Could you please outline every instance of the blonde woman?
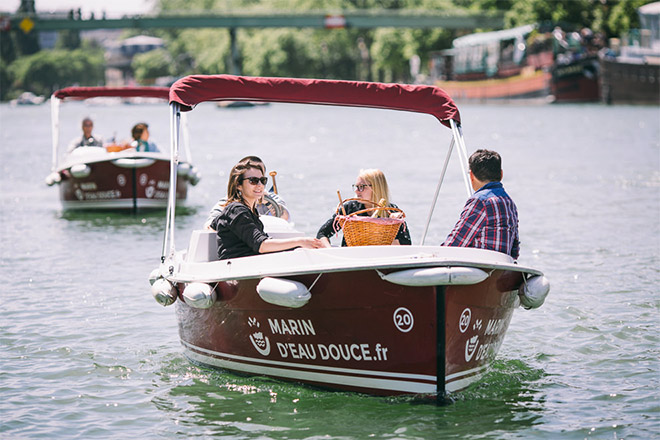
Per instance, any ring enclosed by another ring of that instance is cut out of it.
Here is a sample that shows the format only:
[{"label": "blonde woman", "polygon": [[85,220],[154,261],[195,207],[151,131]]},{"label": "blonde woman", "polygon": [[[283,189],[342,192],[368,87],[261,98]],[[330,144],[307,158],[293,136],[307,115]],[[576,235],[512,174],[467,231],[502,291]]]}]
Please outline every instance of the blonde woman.
[{"label": "blonde woman", "polygon": [[[357,198],[363,199],[369,201],[365,203],[355,200],[347,201],[342,205],[347,215],[362,210],[375,207],[383,198],[386,206],[398,208],[395,204],[391,203],[388,185],[384,173],[378,169],[362,169],[359,173],[354,184],[352,186]],[[335,234],[335,223],[336,213],[322,225],[317,234],[317,238],[323,240],[329,245],[330,243],[329,239]],[[393,244],[410,245],[411,243],[410,234],[407,225],[404,223],[399,230]],[[377,212],[377,217],[389,217],[391,212],[384,210]],[[342,246],[346,246],[345,240],[342,240]],[[367,217],[368,213],[359,214]],[[392,217],[396,216],[395,212]]]}]

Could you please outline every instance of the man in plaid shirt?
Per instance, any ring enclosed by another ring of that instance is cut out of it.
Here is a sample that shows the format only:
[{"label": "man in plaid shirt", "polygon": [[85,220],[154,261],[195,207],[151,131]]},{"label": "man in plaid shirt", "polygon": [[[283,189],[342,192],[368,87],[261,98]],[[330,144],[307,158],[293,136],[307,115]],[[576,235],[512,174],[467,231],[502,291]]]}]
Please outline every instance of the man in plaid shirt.
[{"label": "man in plaid shirt", "polygon": [[517,260],[519,253],[518,222],[517,208],[515,204],[505,191],[501,182],[502,177],[501,158],[498,153],[490,150],[481,149],[474,152],[469,159],[469,172],[472,186],[475,192],[467,201],[457,223],[442,245],[447,246],[472,247],[493,250],[507,254]]}]

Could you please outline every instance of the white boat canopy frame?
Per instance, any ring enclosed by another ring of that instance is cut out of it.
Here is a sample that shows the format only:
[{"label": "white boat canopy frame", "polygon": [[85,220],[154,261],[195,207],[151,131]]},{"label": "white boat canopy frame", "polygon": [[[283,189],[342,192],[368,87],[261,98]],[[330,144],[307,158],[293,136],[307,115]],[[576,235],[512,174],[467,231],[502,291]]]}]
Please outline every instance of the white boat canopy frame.
[{"label": "white boat canopy frame", "polygon": [[[51,95],[51,123],[52,145],[52,153],[51,172],[57,171],[60,165],[60,109],[62,101],[77,100],[82,100],[99,97],[142,98],[153,98],[160,99],[164,101],[169,98],[169,88],[165,87],[139,87],[70,87],[58,90]],[[185,157],[188,162],[192,162],[192,157],[189,146],[187,125],[184,117],[183,124],[184,140],[183,144]]]},{"label": "white boat canopy frame", "polygon": [[[192,110],[199,103],[209,101],[250,101],[279,102],[377,108],[424,113],[434,116],[452,131],[452,137],[421,240],[423,246],[453,148],[456,144],[467,194],[471,196],[472,192],[467,170],[468,155],[460,124],[460,115],[454,101],[441,89],[434,86],[373,83],[350,81],[249,77],[226,75],[192,75],[176,81],[170,89],[170,188],[176,188],[179,157],[179,144],[181,113]],[[174,192],[170,190],[161,261],[173,260],[176,252],[174,235],[176,198]]]}]

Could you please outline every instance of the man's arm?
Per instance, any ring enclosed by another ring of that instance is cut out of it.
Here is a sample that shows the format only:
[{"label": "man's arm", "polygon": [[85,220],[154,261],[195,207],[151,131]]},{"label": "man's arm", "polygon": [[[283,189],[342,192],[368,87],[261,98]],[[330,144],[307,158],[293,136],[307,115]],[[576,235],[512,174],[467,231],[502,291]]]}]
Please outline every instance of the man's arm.
[{"label": "man's arm", "polygon": [[458,221],[446,239],[442,244],[444,246],[471,247],[486,218],[486,212],[482,202],[477,199],[469,199],[465,206]]},{"label": "man's arm", "polygon": [[519,256],[520,244],[519,240],[518,231],[516,227],[515,235],[513,241],[511,253],[511,257],[515,260],[517,260]]}]

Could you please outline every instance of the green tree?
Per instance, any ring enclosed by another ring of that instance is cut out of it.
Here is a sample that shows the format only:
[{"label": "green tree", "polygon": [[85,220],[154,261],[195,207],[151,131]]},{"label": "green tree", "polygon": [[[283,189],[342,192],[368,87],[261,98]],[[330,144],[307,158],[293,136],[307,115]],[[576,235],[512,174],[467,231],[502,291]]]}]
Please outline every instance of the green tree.
[{"label": "green tree", "polygon": [[[511,7],[505,15],[505,22],[507,27],[511,27],[544,21],[578,27],[588,27],[595,31],[603,32],[607,36],[618,36],[632,28],[640,26],[636,9],[649,2],[646,0],[527,0],[511,0]],[[480,0],[480,2],[487,3],[494,0]]]},{"label": "green tree", "polygon": [[0,101],[5,101],[8,97],[8,93],[10,89],[10,86],[13,80],[8,68],[7,64],[3,62],[0,62]]},{"label": "green tree", "polygon": [[248,75],[283,76],[294,76],[309,77],[314,72],[319,72],[320,68],[318,63],[319,55],[314,53],[319,49],[312,42],[312,31],[308,29],[303,30],[281,29],[271,29],[260,31],[256,31],[250,36],[246,38],[242,46],[244,73]]},{"label": "green tree", "polygon": [[186,29],[178,32],[177,37],[167,44],[175,69],[173,73],[178,75],[183,74],[197,73],[208,74],[226,72],[229,53],[229,37],[227,29]]},{"label": "green tree", "polygon": [[[283,28],[279,29],[239,29],[237,33],[243,74],[252,75],[297,76],[351,79],[376,79],[388,81],[410,81],[409,60],[414,54],[421,58],[422,73],[427,72],[429,52],[451,47],[451,42],[458,32],[444,29],[336,29],[332,30]],[[334,12],[364,10],[367,14],[371,11],[438,11],[505,12],[506,27],[547,21],[559,24],[571,24],[577,27],[587,26],[612,37],[638,25],[636,8],[649,0],[159,0],[157,9],[162,13],[230,13],[237,12],[271,13],[279,11],[327,11]],[[190,29],[162,31],[160,35],[167,40],[176,75],[195,73],[227,73],[229,64],[230,42],[227,29]],[[462,33],[478,31],[474,29],[465,29]]]},{"label": "green tree", "polygon": [[102,84],[104,80],[104,60],[102,51],[87,51],[79,49],[74,51],[58,50],[41,51],[35,54],[17,59],[9,68],[10,73],[13,77],[13,88],[16,95],[21,90],[30,91],[36,94],[49,95],[59,88],[76,84],[89,86]]},{"label": "green tree", "polygon": [[57,49],[66,49],[71,50],[78,49],[81,45],[81,40],[78,32],[73,30],[67,30],[59,32],[55,47]]},{"label": "green tree", "polygon": [[16,52],[15,45],[11,32],[7,31],[2,31],[4,32],[0,32],[0,62],[7,65],[15,60],[16,56],[17,56]]},{"label": "green tree", "polygon": [[159,77],[168,76],[172,74],[172,64],[171,57],[168,51],[164,49],[157,49],[145,53],[139,54],[134,56],[131,65],[134,72],[135,78],[139,83],[144,84],[153,83],[155,79]]},{"label": "green tree", "polygon": [[374,41],[370,50],[373,61],[374,76],[377,80],[386,82],[403,81],[407,76],[409,55],[407,56],[405,43],[406,37],[406,31],[401,29],[387,28],[379,28],[374,33]]},{"label": "green tree", "polygon": [[[60,49],[67,49],[71,50],[79,48],[81,44],[80,33],[76,30],[63,30],[58,33],[58,37],[55,48]],[[74,14],[72,9],[69,13],[69,19],[72,20],[74,19]]]},{"label": "green tree", "polygon": [[628,0],[626,1],[619,1],[612,7],[611,12],[607,18],[606,24],[611,34],[618,36],[623,34],[634,28],[639,28],[640,24],[637,9],[647,3],[647,0]]}]

